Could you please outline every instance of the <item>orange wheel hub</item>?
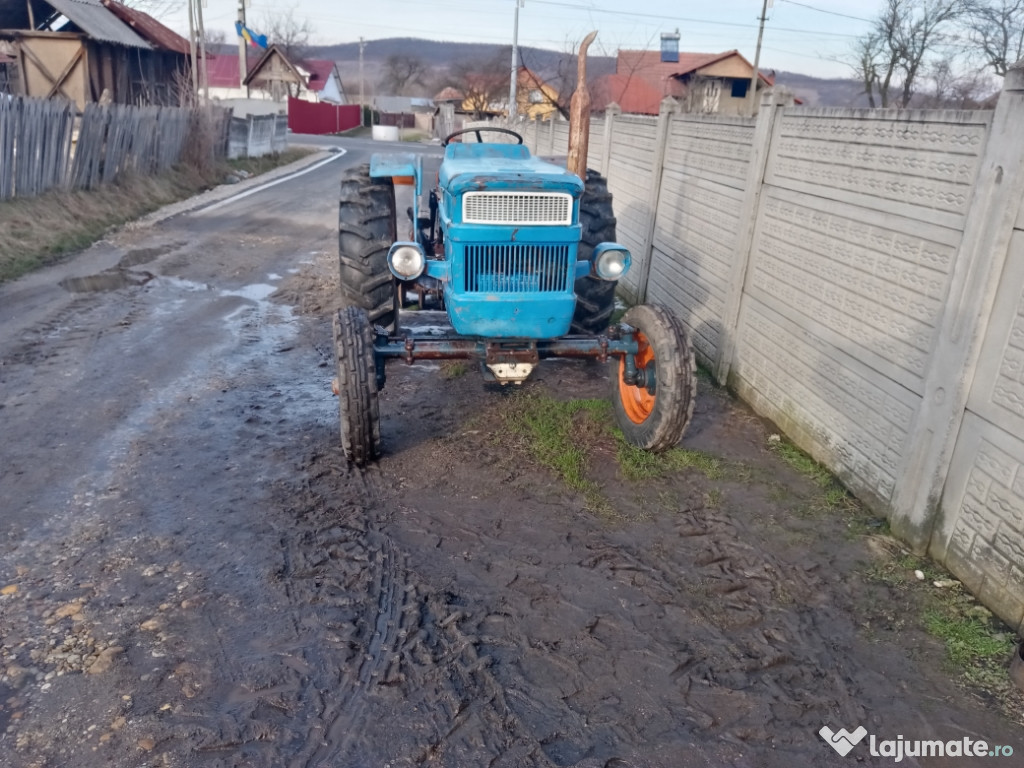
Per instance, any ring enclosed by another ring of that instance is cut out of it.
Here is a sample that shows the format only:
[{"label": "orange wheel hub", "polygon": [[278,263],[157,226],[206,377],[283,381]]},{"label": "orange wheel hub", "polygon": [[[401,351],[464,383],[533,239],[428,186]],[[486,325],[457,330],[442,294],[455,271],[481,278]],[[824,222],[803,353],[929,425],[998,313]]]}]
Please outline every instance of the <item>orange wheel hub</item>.
[{"label": "orange wheel hub", "polygon": [[[627,417],[635,424],[642,424],[653,412],[656,400],[656,395],[652,394],[644,387],[627,385],[623,379],[625,371],[625,358],[620,359],[618,384],[620,399]],[[636,331],[634,337],[638,345],[638,351],[634,358],[637,369],[644,370],[655,357],[653,349],[643,333]]]}]

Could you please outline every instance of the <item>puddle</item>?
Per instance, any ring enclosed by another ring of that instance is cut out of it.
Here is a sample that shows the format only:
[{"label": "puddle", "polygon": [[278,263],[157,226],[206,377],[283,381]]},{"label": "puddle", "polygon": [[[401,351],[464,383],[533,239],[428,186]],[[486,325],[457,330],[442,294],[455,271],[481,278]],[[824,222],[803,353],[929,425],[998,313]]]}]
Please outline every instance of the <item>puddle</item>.
[{"label": "puddle", "polygon": [[127,252],[117,265],[122,268],[126,268],[140,265],[148,263],[180,246],[176,244],[157,247],[136,249]]},{"label": "puddle", "polygon": [[130,272],[116,269],[89,276],[68,278],[59,282],[60,286],[69,292],[78,293],[114,291],[126,287],[143,285],[153,279],[154,275],[147,272]]},{"label": "puddle", "polygon": [[266,284],[252,284],[236,290],[225,290],[220,292],[220,296],[236,296],[259,302],[264,300],[278,290],[277,286]]}]

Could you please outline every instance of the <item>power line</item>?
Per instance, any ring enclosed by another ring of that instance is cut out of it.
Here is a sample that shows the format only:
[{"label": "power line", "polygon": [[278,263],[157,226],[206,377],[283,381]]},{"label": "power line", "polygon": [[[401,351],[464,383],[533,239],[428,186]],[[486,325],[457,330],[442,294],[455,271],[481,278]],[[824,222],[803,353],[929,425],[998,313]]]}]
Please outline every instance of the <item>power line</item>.
[{"label": "power line", "polygon": [[[647,14],[630,11],[620,11],[563,2],[556,0],[531,0],[537,4],[555,6],[587,11],[606,15],[621,16],[633,18],[649,18],[661,21],[682,22],[753,29],[757,29],[759,24],[752,24],[698,19],[661,14]],[[814,30],[779,27],[772,26],[773,30],[850,38],[854,38],[858,36],[845,33],[836,33],[819,30]]]},{"label": "power line", "polygon": [[856,20],[869,23],[873,23],[873,20],[832,11],[827,10],[793,0],[780,0],[783,2],[801,7],[829,15]]}]

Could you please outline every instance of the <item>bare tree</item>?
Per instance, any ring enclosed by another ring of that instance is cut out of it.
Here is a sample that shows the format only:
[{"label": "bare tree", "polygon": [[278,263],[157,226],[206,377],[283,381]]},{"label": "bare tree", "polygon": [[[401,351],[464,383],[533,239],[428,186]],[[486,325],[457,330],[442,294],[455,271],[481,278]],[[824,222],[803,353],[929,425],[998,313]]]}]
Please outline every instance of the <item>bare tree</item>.
[{"label": "bare tree", "polygon": [[977,71],[960,73],[951,58],[935,60],[929,67],[924,80],[924,85],[914,103],[916,107],[931,108],[976,109],[982,108],[993,92],[991,77]]},{"label": "bare tree", "polygon": [[991,67],[997,76],[1005,76],[1009,66],[1024,58],[1024,0],[967,0],[965,23],[968,38],[972,47],[983,59],[987,67]]},{"label": "bare tree", "polygon": [[508,99],[510,49],[502,48],[496,55],[489,59],[458,62],[451,67],[451,84],[463,93],[465,106],[476,114],[477,119],[481,119],[488,113],[494,113],[506,107]]},{"label": "bare tree", "polygon": [[413,86],[425,87],[425,66],[422,60],[412,56],[396,54],[388,57],[385,63],[384,71],[381,81],[381,85],[384,92],[389,92],[395,95],[407,95],[406,90]]},{"label": "bare tree", "polygon": [[886,5],[870,31],[855,42],[853,50],[854,69],[864,84],[869,103],[874,106],[876,93],[882,107],[888,107],[893,99],[892,88],[899,86],[895,105],[906,108],[910,103],[929,56],[943,51],[952,41],[951,35],[953,24],[964,14],[967,0],[887,0]]},{"label": "bare tree", "polygon": [[309,47],[312,30],[312,25],[308,19],[296,19],[294,8],[290,8],[286,11],[275,14],[266,14],[261,18],[259,32],[266,35],[269,44],[275,44],[282,48],[287,58],[293,62],[300,61],[305,55]]}]

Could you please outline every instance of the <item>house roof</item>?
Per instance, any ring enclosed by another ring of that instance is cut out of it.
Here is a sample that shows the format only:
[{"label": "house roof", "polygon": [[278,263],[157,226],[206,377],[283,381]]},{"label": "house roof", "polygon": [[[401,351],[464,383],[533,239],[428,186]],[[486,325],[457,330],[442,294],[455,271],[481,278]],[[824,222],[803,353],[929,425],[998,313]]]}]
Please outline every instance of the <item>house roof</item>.
[{"label": "house roof", "polygon": [[[732,50],[720,53],[701,53],[679,52],[679,62],[662,62],[661,51],[619,50],[616,65],[616,74],[598,78],[592,89],[592,102],[597,109],[615,101],[626,113],[658,114],[661,101],[667,96],[680,96],[683,92],[681,79],[727,59],[738,58],[751,72],[754,68],[738,51]],[[769,86],[774,84],[774,79],[759,71],[760,80]]]},{"label": "house roof", "polygon": [[141,36],[156,48],[175,52],[186,55],[190,54],[189,42],[180,35],[162,24],[151,16],[137,9],[129,7],[116,0],[101,0],[102,4],[122,21],[127,24]]},{"label": "house roof", "polygon": [[463,94],[454,87],[448,86],[434,96],[434,103],[452,101],[461,103],[464,98]]},{"label": "house roof", "polygon": [[299,62],[299,66],[303,69],[309,72],[307,87],[309,91],[320,92],[325,87],[335,69],[335,62],[331,60],[308,59]]},{"label": "house roof", "polygon": [[[661,79],[684,76],[729,58],[737,57],[752,71],[754,67],[736,49],[718,53],[703,53],[679,52],[679,62],[661,62],[661,51],[631,50],[619,50],[616,64],[616,75],[638,75],[649,79],[653,77]],[[773,79],[768,77],[762,71],[759,78],[768,85],[773,85]]]},{"label": "house roof", "polygon": [[378,96],[373,99],[374,107],[382,113],[393,114],[423,112],[430,112],[435,108],[430,99],[418,97],[392,96]]},{"label": "house roof", "polygon": [[[209,55],[207,65],[208,80],[210,87],[221,88],[239,88],[239,58],[237,54],[227,55]],[[250,72],[257,61],[255,57],[247,57],[247,68]]]},{"label": "house roof", "polygon": [[660,103],[666,95],[661,88],[645,78],[627,75],[614,74],[601,77],[591,87],[591,100],[595,109],[602,109],[609,104],[615,102],[625,113],[644,114],[658,114]]},{"label": "house roof", "polygon": [[48,4],[65,16],[75,26],[92,39],[137,48],[150,49],[151,46],[102,4],[101,0],[45,0]]}]

